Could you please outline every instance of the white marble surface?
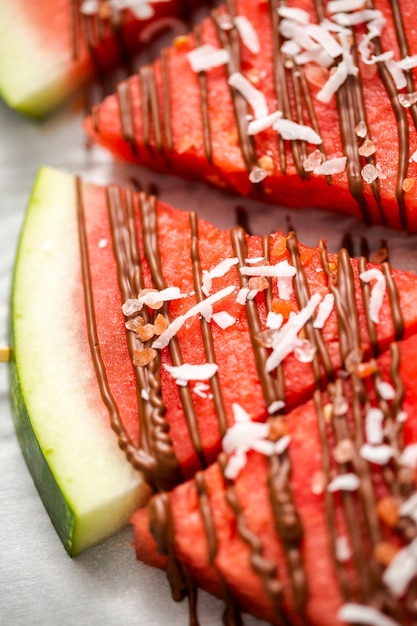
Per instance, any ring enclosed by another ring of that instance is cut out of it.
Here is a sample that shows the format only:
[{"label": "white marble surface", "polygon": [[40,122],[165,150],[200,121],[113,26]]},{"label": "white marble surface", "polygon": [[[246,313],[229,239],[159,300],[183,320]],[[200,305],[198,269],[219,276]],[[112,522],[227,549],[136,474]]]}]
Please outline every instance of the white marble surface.
[{"label": "white marble surface", "polygon": [[[0,626],[65,626],[75,624],[80,626],[161,625],[181,626],[189,623],[186,603],[178,604],[171,601],[164,575],[137,562],[130,544],[131,536],[129,529],[74,560],[68,557],[61,545],[39,499],[20,452],[13,428],[8,398],[7,364],[0,365]],[[0,105],[0,344],[7,344],[8,307],[12,268],[17,240],[30,190],[38,167],[44,164],[64,169],[100,182],[128,182],[133,175],[144,181],[157,180],[162,198],[177,206],[193,208],[219,225],[227,227],[234,223],[234,207],[242,202],[196,184],[185,184],[174,178],[162,179],[123,164],[113,164],[109,156],[99,149],[86,150],[81,124],[82,113],[69,109],[40,124],[21,117]],[[319,236],[327,238],[331,248],[338,247],[343,233],[350,230],[357,241],[362,234],[377,242],[382,237],[389,238],[393,264],[409,269],[417,268],[417,238],[377,229],[366,229],[354,220],[312,212],[293,212],[262,206],[254,202],[244,202],[250,211],[252,228],[257,232],[268,232],[273,229],[285,230],[288,214],[302,241],[313,245]],[[221,604],[204,594],[200,594],[201,625],[219,625]],[[248,617],[246,624],[260,624]]]}]

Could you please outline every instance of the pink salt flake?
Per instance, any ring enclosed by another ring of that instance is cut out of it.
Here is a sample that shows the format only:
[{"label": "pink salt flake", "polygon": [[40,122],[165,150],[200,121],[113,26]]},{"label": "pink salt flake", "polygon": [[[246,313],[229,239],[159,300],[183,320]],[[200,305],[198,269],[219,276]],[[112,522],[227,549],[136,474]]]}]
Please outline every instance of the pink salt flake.
[{"label": "pink salt flake", "polygon": [[402,93],[398,95],[398,99],[401,105],[405,108],[409,108],[416,103],[417,103],[417,91],[414,92],[406,94]]},{"label": "pink salt flake", "polygon": [[317,149],[313,152],[304,160],[303,165],[304,171],[308,172],[313,171],[321,165],[323,160],[323,155],[319,149]]},{"label": "pink salt flake", "polygon": [[266,170],[258,166],[254,166],[249,174],[249,178],[250,182],[256,184],[261,182],[266,178],[268,174]]},{"label": "pink salt flake", "polygon": [[371,184],[378,178],[378,173],[376,169],[372,164],[368,163],[368,164],[363,167],[365,168],[362,168],[361,173],[362,177],[366,183]]},{"label": "pink salt flake", "polygon": [[365,140],[362,145],[358,148],[358,151],[361,156],[368,157],[375,153],[376,149],[374,143],[369,139],[365,139]]},{"label": "pink salt flake", "polygon": [[364,139],[366,137],[367,133],[367,128],[366,124],[362,119],[357,125],[355,128],[355,132],[357,136]]}]

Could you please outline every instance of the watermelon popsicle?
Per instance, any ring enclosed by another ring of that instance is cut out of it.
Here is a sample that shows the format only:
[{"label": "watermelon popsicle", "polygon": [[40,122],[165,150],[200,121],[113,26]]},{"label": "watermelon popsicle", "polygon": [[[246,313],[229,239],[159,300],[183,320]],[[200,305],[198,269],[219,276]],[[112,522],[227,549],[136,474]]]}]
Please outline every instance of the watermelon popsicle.
[{"label": "watermelon popsicle", "polygon": [[314,206],[353,215],[367,221],[415,231],[417,227],[415,207],[416,144],[413,60],[417,51],[413,34],[413,3],[406,0],[374,2],[370,13],[351,8],[342,13],[336,4],[309,0],[283,5],[236,0],[207,20],[197,32],[179,40],[154,65],[140,69],[139,75],[120,84],[117,93],[103,101],[85,123],[89,136],[118,156],[160,171],[169,171],[211,183],[244,196],[251,196],[270,203],[300,208]]}]

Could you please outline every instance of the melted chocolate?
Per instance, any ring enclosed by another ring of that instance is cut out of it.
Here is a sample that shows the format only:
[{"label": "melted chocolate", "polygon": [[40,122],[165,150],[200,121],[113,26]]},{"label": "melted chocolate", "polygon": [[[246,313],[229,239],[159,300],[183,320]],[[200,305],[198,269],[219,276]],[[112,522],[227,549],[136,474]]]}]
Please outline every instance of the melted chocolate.
[{"label": "melted chocolate", "polygon": [[[337,272],[330,261],[324,242],[320,242],[321,261],[329,290],[334,296],[338,323],[341,372],[331,361],[322,331],[307,323],[304,330],[317,352],[312,364],[317,388],[314,397],[322,454],[322,470],[326,485],[335,475],[353,472],[360,478],[357,492],[332,493],[324,489],[323,501],[338,583],[345,599],[369,604],[394,616],[400,613],[399,603],[388,592],[382,593],[382,569],[372,556],[382,537],[376,506],[378,498],[370,465],[359,454],[364,441],[363,422],[371,403],[369,387],[360,376],[357,367],[369,356],[363,354],[355,276],[348,252],[342,249],[338,255]],[[160,356],[145,367],[135,368],[141,440],[134,443],[127,434],[108,384],[96,327],[81,184],[77,181],[78,223],[89,343],[100,390],[121,447],[134,467],[143,471],[151,485],[162,491],[184,481],[170,438],[161,389]],[[146,257],[154,287],[159,290],[166,288],[158,240],[158,225],[155,198],[111,186],[106,192],[121,300],[133,297],[144,287],[141,246]],[[295,504],[291,487],[292,456],[287,450],[268,459],[268,490],[275,530],[283,548],[288,576],[292,589],[293,607],[301,623],[307,624],[308,583],[302,557],[303,528],[300,514]],[[192,574],[175,556],[175,531],[169,495],[163,493],[152,499],[150,506],[151,528],[160,552],[168,556],[168,575],[175,599],[189,596],[191,622],[197,625],[196,590]],[[218,461],[225,483],[226,501],[236,520],[238,533],[250,550],[250,562],[275,610],[277,623],[284,625],[292,623],[283,606],[282,587],[275,564],[264,557],[264,545],[247,524],[233,483],[224,477],[225,457],[221,454]],[[223,623],[233,625],[241,624],[239,606],[216,564],[218,540],[204,473],[198,472],[194,479],[207,545],[207,562],[217,572],[226,606]],[[396,418],[402,407],[405,388],[400,376],[400,349],[395,341],[391,347],[390,376],[396,395],[390,404],[377,391],[382,377],[377,365],[367,379],[376,388],[376,401],[383,414],[387,442],[400,453],[403,448],[400,423]],[[257,340],[263,329],[257,300],[247,300],[245,307],[258,375],[267,407],[285,398],[285,383],[282,366],[272,373],[266,372],[265,363],[270,351]],[[381,472],[385,491],[403,501],[414,493],[414,485],[394,457]],[[295,233],[291,231],[286,239],[290,260],[296,270],[294,282],[295,295],[299,308],[304,308],[311,296],[309,282],[302,263]],[[204,469],[207,463],[199,431],[199,425],[189,386],[178,389],[196,456]],[[197,216],[190,214],[190,258],[197,301],[204,300]],[[398,292],[390,266],[385,262],[381,267],[385,277],[396,341],[403,337],[404,327]],[[361,283],[361,291],[372,356],[379,354],[377,328],[369,313],[370,285]],[[220,437],[227,431],[227,419],[217,376],[210,381],[214,408],[218,417]],[[240,227],[231,230],[232,246],[242,268],[248,255],[247,236]],[[217,362],[209,323],[201,321],[201,335],[207,362]],[[348,534],[353,559],[347,564],[338,558],[338,541],[341,532]],[[396,529],[407,543],[417,535],[416,524],[402,517]],[[173,365],[181,365],[182,357],[178,340],[174,336],[168,347]],[[267,312],[272,310],[273,287],[270,279],[263,295]],[[337,458],[336,447],[350,441],[351,457]],[[283,408],[269,416],[270,423],[286,424]],[[269,236],[262,239],[263,254],[268,262],[271,256]],[[128,331],[126,341],[132,355],[139,341]],[[368,267],[363,256],[357,263],[360,273]],[[246,287],[248,279],[239,272],[240,287]],[[166,304],[162,310],[169,324],[171,317]],[[145,323],[153,320],[152,314],[144,311]],[[138,211],[142,233],[137,233]],[[325,416],[331,406],[332,419]],[[142,390],[150,400],[143,402]],[[340,524],[340,510],[343,514],[342,528]]]}]

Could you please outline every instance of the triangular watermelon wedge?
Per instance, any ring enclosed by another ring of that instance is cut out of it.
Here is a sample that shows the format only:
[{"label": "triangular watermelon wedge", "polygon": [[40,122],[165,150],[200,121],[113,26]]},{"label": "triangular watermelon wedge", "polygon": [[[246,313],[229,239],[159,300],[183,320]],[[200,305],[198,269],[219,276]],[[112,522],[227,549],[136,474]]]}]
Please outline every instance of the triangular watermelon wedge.
[{"label": "triangular watermelon wedge", "polygon": [[111,69],[120,65],[133,71],[132,62],[134,54],[145,44],[141,39],[151,27],[156,31],[166,27],[169,22],[179,18],[183,9],[178,0],[166,0],[143,2],[128,1],[119,3],[112,0],[58,0],[51,2],[28,0],[3,0],[0,7],[0,95],[10,107],[28,115],[39,118],[47,114],[92,80],[98,81],[106,93]]},{"label": "triangular watermelon wedge", "polygon": [[[239,416],[239,407],[256,422],[283,414],[312,396],[314,389],[344,373],[372,371],[374,358],[395,340],[417,332],[417,280],[414,274],[392,270],[387,263],[380,268],[350,259],[344,250],[338,256],[328,253],[323,242],[316,250],[299,245],[294,234],[250,238],[239,228],[224,232],[191,214],[173,209],[142,193],[85,183],[54,170],[43,169],[35,185],[17,258],[13,293],[14,391],[18,433],[33,476],[59,533],[69,551],[75,553],[117,529],[152,488],[169,489],[217,459],[223,435]],[[134,473],[119,450],[119,446],[138,473]]]},{"label": "triangular watermelon wedge", "polygon": [[362,378],[340,379],[324,393],[317,391],[312,400],[288,413],[276,431],[272,419],[269,435],[243,420],[227,434],[217,463],[171,492],[154,496],[147,509],[136,512],[132,519],[138,558],[158,567],[166,567],[174,598],[178,600],[189,594],[193,618],[196,612],[196,584],[225,599],[225,623],[240,623],[240,611],[245,610],[272,624],[309,624],[316,626],[332,626],[343,623],[402,626],[414,623],[416,526],[415,517],[416,504],[417,424],[415,384],[417,337],[413,337],[395,344],[377,361],[374,373]]},{"label": "triangular watermelon wedge", "polygon": [[142,68],[137,75],[119,85],[117,93],[100,104],[85,124],[88,134],[116,155],[161,171],[167,171],[209,182],[244,196],[292,207],[316,207],[351,214],[370,222],[416,231],[417,169],[417,108],[415,92],[416,39],[413,32],[415,6],[412,0],[399,0],[393,4],[381,0],[367,13],[360,2],[346,5],[305,0],[287,4],[277,1],[231,0],[185,39],[182,37],[151,66]]}]

